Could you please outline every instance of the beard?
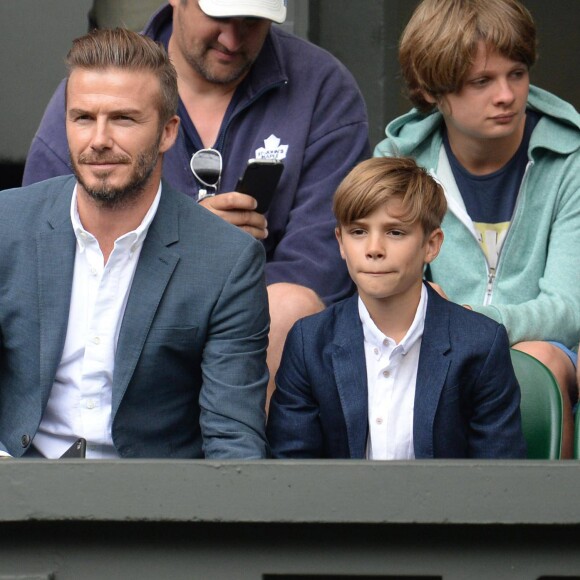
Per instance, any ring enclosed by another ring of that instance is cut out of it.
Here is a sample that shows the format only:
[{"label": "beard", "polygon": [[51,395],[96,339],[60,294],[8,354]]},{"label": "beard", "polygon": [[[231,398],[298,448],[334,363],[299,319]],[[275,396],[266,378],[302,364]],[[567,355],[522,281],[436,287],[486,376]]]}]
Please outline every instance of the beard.
[{"label": "beard", "polygon": [[145,151],[140,152],[135,159],[132,172],[125,183],[117,186],[112,185],[109,181],[111,172],[106,173],[99,177],[97,183],[90,184],[82,177],[81,166],[90,163],[117,163],[131,165],[132,160],[130,156],[122,155],[113,155],[109,153],[80,154],[77,162],[71,157],[71,162],[76,179],[90,197],[101,207],[107,208],[124,207],[131,204],[134,200],[138,199],[145,189],[156,166],[159,156],[160,137],[155,144]]},{"label": "beard", "polygon": [[238,66],[220,74],[215,72],[210,65],[204,53],[196,58],[191,57],[187,59],[189,64],[202,78],[211,83],[222,85],[227,85],[235,83],[245,76],[252,66],[254,62],[246,57]]}]

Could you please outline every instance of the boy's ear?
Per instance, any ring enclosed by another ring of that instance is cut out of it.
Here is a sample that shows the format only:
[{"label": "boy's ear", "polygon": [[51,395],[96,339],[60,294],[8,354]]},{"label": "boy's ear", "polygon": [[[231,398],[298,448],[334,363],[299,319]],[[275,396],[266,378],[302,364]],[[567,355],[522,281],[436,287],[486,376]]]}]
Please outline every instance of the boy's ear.
[{"label": "boy's ear", "polygon": [[438,102],[436,98],[425,90],[421,90],[421,93],[425,101],[429,103],[437,106]]},{"label": "boy's ear", "polygon": [[339,246],[339,248],[342,259],[346,259],[343,251],[342,240],[342,232],[340,226],[335,227],[335,236],[338,242]]},{"label": "boy's ear", "polygon": [[430,233],[425,242],[426,247],[425,258],[425,264],[429,264],[436,258],[439,253],[444,237],[443,231],[439,227]]}]

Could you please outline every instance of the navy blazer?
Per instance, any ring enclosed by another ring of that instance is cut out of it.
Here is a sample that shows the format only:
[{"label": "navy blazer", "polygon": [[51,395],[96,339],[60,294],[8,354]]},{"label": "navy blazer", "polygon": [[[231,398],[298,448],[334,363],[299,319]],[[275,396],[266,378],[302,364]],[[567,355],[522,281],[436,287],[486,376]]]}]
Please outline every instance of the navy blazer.
[{"label": "navy blazer", "polygon": [[[523,458],[526,454],[519,409],[520,391],[511,363],[507,334],[503,326],[486,317],[443,299],[428,286],[428,304],[419,359],[414,405],[413,434],[415,458]],[[273,456],[279,458],[365,458],[368,430],[368,397],[363,331],[358,312],[358,294],[319,313],[296,322],[287,339],[269,411],[267,433]]]},{"label": "navy blazer", "polygon": [[[159,206],[144,242],[128,298],[116,349],[112,399],[112,438],[121,457],[260,458],[267,455],[264,406],[267,381],[266,351],[269,320],[264,272],[265,257],[262,245],[245,233],[222,220],[164,183]],[[54,178],[28,187],[0,192],[0,449],[18,457],[27,451],[41,421],[62,355],[68,321],[76,243],[70,217],[71,196],[76,182],[72,176]]]}]

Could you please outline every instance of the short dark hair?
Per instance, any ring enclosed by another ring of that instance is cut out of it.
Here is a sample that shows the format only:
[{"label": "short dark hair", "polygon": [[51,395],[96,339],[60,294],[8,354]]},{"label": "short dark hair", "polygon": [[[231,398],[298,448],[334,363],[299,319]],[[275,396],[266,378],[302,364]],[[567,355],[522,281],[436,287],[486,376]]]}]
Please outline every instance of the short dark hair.
[{"label": "short dark hair", "polygon": [[79,38],[75,39],[65,61],[68,69],[68,77],[76,68],[103,70],[109,68],[117,68],[135,71],[148,71],[154,73],[160,84],[160,96],[158,106],[160,121],[163,125],[177,113],[178,99],[177,74],[163,46],[147,37],[132,31],[121,28],[113,29],[99,29]]}]

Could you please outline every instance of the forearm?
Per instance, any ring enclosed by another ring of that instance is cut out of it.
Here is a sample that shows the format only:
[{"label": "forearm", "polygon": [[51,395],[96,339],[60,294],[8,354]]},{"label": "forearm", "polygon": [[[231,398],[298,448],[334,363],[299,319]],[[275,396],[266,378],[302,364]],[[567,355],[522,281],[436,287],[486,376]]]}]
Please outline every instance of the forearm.
[{"label": "forearm", "polygon": [[470,420],[470,429],[469,458],[524,458],[526,453],[521,424],[520,409],[520,392],[511,362],[507,337],[504,327],[498,327],[494,340],[486,349],[488,353],[481,371],[472,389],[472,416]]},{"label": "forearm", "polygon": [[256,459],[266,457],[269,451],[265,435],[265,402],[268,374],[266,363],[266,351],[268,342],[269,320],[267,296],[263,273],[264,261],[263,249],[258,242],[251,242],[243,252],[231,272],[213,312],[202,360],[203,384],[199,400],[201,411],[200,421],[203,439],[204,453],[207,458],[225,458]]}]

